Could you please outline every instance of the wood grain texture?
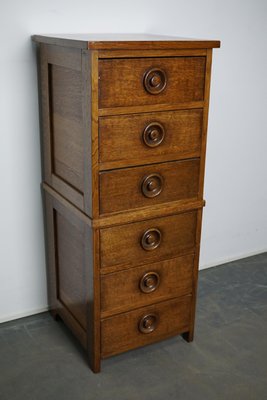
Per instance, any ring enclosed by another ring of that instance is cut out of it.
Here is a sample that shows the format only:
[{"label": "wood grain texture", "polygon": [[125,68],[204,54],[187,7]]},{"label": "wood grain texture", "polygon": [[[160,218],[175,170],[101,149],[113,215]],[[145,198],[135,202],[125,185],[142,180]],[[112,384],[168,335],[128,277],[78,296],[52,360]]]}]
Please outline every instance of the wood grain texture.
[{"label": "wood grain texture", "polygon": [[[188,330],[190,313],[191,295],[186,297],[172,300],[156,304],[118,315],[105,319],[101,321],[101,354],[103,358],[119,353],[155,342],[184,332]],[[158,319],[158,325],[153,332],[146,334],[140,332],[138,326],[140,319],[144,316],[152,313],[157,315]]]},{"label": "wood grain texture", "polygon": [[48,54],[47,45],[41,44],[39,48],[37,53],[38,57],[38,67],[39,89],[39,96],[40,118],[41,153],[42,165],[42,179],[51,185],[52,166],[51,137],[50,107],[49,92],[49,80],[48,59],[47,61]]},{"label": "wood grain texture", "polygon": [[66,198],[79,209],[83,210],[84,206],[84,201],[83,194],[78,191],[71,186],[55,174],[51,174],[51,186],[56,192],[61,194]]},{"label": "wood grain texture", "polygon": [[87,309],[87,352],[90,366],[93,372],[100,372],[100,330],[100,284],[99,261],[99,231],[91,229],[85,228],[84,234],[85,244],[88,250],[84,255],[84,263],[86,267],[85,272],[86,299]]},{"label": "wood grain texture", "polygon": [[56,191],[51,187],[45,183],[42,183],[42,188],[48,193],[55,199],[60,203],[72,213],[85,222],[85,224],[91,227],[92,225],[92,221],[89,217],[84,214],[77,208],[67,200],[64,198]]},{"label": "wood grain texture", "polygon": [[156,205],[152,208],[148,207],[142,208],[137,210],[104,216],[92,220],[91,218],[82,213],[74,206],[60,195],[52,188],[45,183],[43,183],[42,186],[45,190],[47,192],[59,201],[73,213],[83,220],[87,225],[92,227],[96,229],[113,226],[120,225],[126,223],[136,222],[147,219],[147,220],[162,216],[166,216],[183,212],[200,209],[206,205],[204,200],[187,201],[189,200],[167,203],[165,203],[163,207],[161,204]]},{"label": "wood grain texture", "polygon": [[56,255],[55,238],[54,213],[53,208],[53,201],[51,196],[43,190],[42,192],[43,202],[44,223],[45,233],[46,264],[47,287],[48,301],[49,308],[52,315],[55,316],[58,314],[58,306],[57,279],[57,269],[56,260],[55,253]]},{"label": "wood grain texture", "polygon": [[47,63],[51,65],[55,65],[63,67],[68,69],[77,71],[81,71],[81,51],[78,49],[72,48],[72,49],[61,46],[54,45],[50,45],[48,46],[47,47]]},{"label": "wood grain texture", "polygon": [[[186,110],[164,112],[150,113],[120,116],[103,117],[99,118],[99,156],[101,169],[109,169],[131,165],[139,165],[152,163],[161,160],[166,161],[197,157],[200,155],[202,123],[202,109]],[[156,147],[150,147],[145,144],[143,136],[147,125],[157,122],[163,126],[165,133],[163,141]]]},{"label": "wood grain texture", "polygon": [[98,235],[99,231],[90,229],[91,220],[47,185],[43,184],[46,203],[46,216],[47,232],[46,236],[47,250],[47,263],[49,282],[49,301],[53,314],[61,317],[88,352],[89,364],[96,373],[100,370],[100,292]]},{"label": "wood grain texture", "polygon": [[57,270],[58,299],[59,299],[85,330],[86,330],[87,319],[86,306],[86,289],[84,284],[85,276],[85,269],[83,263],[83,254],[84,238],[83,225],[79,224],[78,226],[71,223],[62,215],[58,211],[54,210],[55,234],[56,248]]},{"label": "wood grain texture", "polygon": [[204,101],[187,101],[182,103],[172,102],[174,103],[164,104],[140,105],[126,106],[118,107],[104,108],[98,109],[98,116],[108,116],[127,115],[139,113],[157,112],[168,111],[184,110],[193,109],[199,109],[204,107]]},{"label": "wood grain texture", "polygon": [[82,347],[86,350],[87,350],[87,338],[88,334],[81,326],[77,320],[69,310],[58,300],[58,304],[56,317],[60,317],[60,319],[62,319],[64,323],[69,329],[74,336],[80,343]]},{"label": "wood grain texture", "polygon": [[34,40],[39,43],[39,72],[42,125],[43,183],[45,208],[49,305],[54,316],[60,316],[86,350],[90,367],[95,373],[100,371],[101,359],[181,333],[188,342],[193,340],[194,332],[201,228],[206,148],[212,48],[220,45],[219,41],[202,41],[144,35],[61,35],[61,37],[35,36]]},{"label": "wood grain texture", "polygon": [[99,142],[98,135],[98,96],[99,92],[98,79],[98,52],[93,50],[90,54],[91,76],[91,98],[92,100],[91,107],[92,123],[91,128],[92,132],[91,143],[92,149],[91,147],[92,170],[91,169],[92,183],[92,212],[92,216],[96,219],[99,215],[99,159],[98,146]]},{"label": "wood grain texture", "polygon": [[[199,165],[199,159],[170,162],[169,163],[155,164],[144,166],[109,171],[100,173],[100,213],[105,214],[147,206],[151,207],[156,204],[187,199],[194,199],[198,197]],[[157,196],[152,198],[146,197],[144,190],[148,185],[142,185],[145,178],[151,176],[151,182],[156,173],[163,182],[158,184],[161,191]]]},{"label": "wood grain texture", "polygon": [[[118,313],[168,299],[185,295],[190,294],[192,290],[193,270],[194,255],[186,255],[186,256],[138,267],[101,276],[101,314],[102,318]],[[159,277],[159,285],[155,290],[149,293],[144,293],[140,288],[140,283],[143,276],[150,272],[157,273]]]},{"label": "wood grain texture", "polygon": [[83,62],[83,72],[81,50],[56,46],[39,45],[39,57],[41,112],[43,167],[43,180],[80,209],[91,215],[91,195],[89,175],[85,172],[88,166],[88,148],[85,144],[91,141],[88,125],[90,125],[90,111],[85,104],[88,99],[89,86],[85,86],[83,78],[85,74],[85,62]]},{"label": "wood grain texture", "polygon": [[205,75],[205,91],[204,102],[203,121],[202,132],[203,132],[202,136],[201,151],[201,158],[200,171],[199,182],[200,188],[199,197],[203,198],[204,186],[205,165],[206,157],[207,134],[208,124],[209,101],[210,93],[211,70],[212,64],[212,50],[207,50],[206,70]]},{"label": "wood grain texture", "polygon": [[[108,59],[99,61],[99,108],[140,105],[159,104],[166,104],[175,102],[198,101],[204,100],[205,57],[177,57],[175,58],[118,59]],[[144,88],[144,75],[150,68],[159,68],[165,71],[167,78],[166,88],[161,93],[154,95],[147,92]]]},{"label": "wood grain texture", "polygon": [[[70,212],[68,208],[56,198],[53,197],[48,191],[44,190],[46,225],[47,273],[48,281],[48,297],[50,310],[53,316],[60,316],[73,333],[81,343],[84,348],[87,348],[87,341],[86,324],[85,319],[87,318],[85,298],[84,299],[85,289],[84,283],[81,279],[81,274],[83,273],[85,266],[79,262],[81,256],[80,251],[84,252],[85,247],[79,243],[77,236],[81,230],[84,222],[75,215]],[[65,254],[65,250],[69,239],[71,242],[71,247],[70,251],[74,251],[75,259],[68,257],[70,254]],[[71,271],[73,280],[69,281],[68,271],[73,267]],[[71,239],[68,235],[69,231],[76,238],[72,243],[73,237]],[[73,226],[69,230],[69,224]]]},{"label": "wood grain texture", "polygon": [[124,50],[120,49],[120,50],[116,49],[110,50],[99,50],[99,59],[116,58],[135,58],[140,57],[138,58],[155,57],[175,57],[179,56],[183,57],[190,56],[206,56],[207,48],[203,49],[154,49],[146,50],[148,49],[138,50],[139,49],[133,50]]},{"label": "wood grain texture", "polygon": [[[203,133],[202,137],[201,150],[201,160],[200,167],[199,184],[200,190],[199,194],[199,198],[203,198],[204,184],[205,167],[206,151],[207,138],[208,116],[209,104],[210,88],[211,72],[212,58],[212,50],[208,48],[207,53],[206,67],[205,78],[205,93],[204,100],[203,123],[202,131]],[[192,298],[190,322],[190,327],[188,332],[184,333],[184,338],[189,342],[193,341],[194,336],[195,324],[196,303],[197,297],[198,268],[199,261],[200,245],[201,232],[202,222],[202,210],[198,210],[197,222],[196,237],[196,241],[198,244],[196,247],[196,254],[194,268],[192,292]]]},{"label": "wood grain texture", "polygon": [[33,35],[32,39],[37,42],[77,48],[101,50],[102,49],[116,50],[117,49],[132,49],[136,50],[153,49],[191,49],[220,47],[220,41],[216,40],[206,40],[162,35],[148,34],[118,34],[110,33],[104,34],[90,33],[84,34],[71,34],[49,35]]},{"label": "wood grain texture", "polygon": [[197,300],[198,278],[199,263],[200,249],[201,232],[202,226],[202,219],[203,211],[204,210],[200,209],[197,212],[197,217],[196,240],[196,244],[197,242],[195,253],[193,272],[192,293],[192,298],[190,318],[190,327],[188,332],[184,333],[184,338],[189,342],[193,341],[194,336],[195,324],[196,304]]},{"label": "wood grain texture", "polygon": [[83,127],[83,150],[84,170],[83,177],[84,181],[83,183],[84,201],[83,208],[86,214],[92,217],[93,212],[92,195],[92,111],[91,107],[92,101],[91,73],[91,60],[89,51],[83,49],[82,54],[82,111],[83,119],[82,117]]},{"label": "wood grain texture", "polygon": [[[196,221],[197,213],[194,211],[186,213],[129,224],[103,229],[100,230],[100,240],[101,268],[114,266],[112,265],[127,266],[132,266],[175,257],[185,252],[191,252],[195,245],[195,237]],[[162,235],[161,245],[153,251],[146,251],[141,247],[140,243],[143,233],[151,228],[156,228],[160,230]]]},{"label": "wood grain texture", "polygon": [[84,185],[83,144],[83,130],[82,123],[83,119],[82,112],[82,87],[81,74],[77,71],[51,64],[50,63],[49,68],[50,114],[51,124],[52,146],[51,152],[53,157],[52,160],[52,172],[64,181],[83,194]]},{"label": "wood grain texture", "polygon": [[152,207],[139,208],[135,210],[125,211],[123,212],[100,216],[99,218],[92,220],[92,226],[95,228],[102,228],[140,221],[145,220],[153,219],[158,217],[167,216],[188,211],[196,210],[201,208],[205,206],[205,200],[195,200],[175,201],[167,203],[161,203],[157,204]]}]

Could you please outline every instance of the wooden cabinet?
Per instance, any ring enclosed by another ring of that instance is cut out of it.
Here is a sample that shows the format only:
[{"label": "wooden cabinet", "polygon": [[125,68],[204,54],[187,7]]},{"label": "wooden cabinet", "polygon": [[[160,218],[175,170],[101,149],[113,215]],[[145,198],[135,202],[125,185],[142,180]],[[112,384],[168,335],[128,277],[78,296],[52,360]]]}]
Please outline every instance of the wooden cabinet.
[{"label": "wooden cabinet", "polygon": [[59,37],[37,36],[32,37],[38,43],[43,173],[43,187],[45,210],[49,304],[52,315],[61,317],[87,351],[90,366],[94,372],[100,371],[100,362],[103,358],[179,334],[189,341],[193,340],[202,211],[204,205],[203,190],[212,48],[219,47],[220,42],[144,35],[64,35]]}]

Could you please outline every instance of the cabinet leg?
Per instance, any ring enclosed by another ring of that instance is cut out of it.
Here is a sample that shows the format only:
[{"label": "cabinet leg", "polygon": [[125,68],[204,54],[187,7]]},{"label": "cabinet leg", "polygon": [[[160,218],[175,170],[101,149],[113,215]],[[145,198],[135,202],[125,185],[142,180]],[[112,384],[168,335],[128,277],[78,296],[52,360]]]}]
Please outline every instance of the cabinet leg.
[{"label": "cabinet leg", "polygon": [[57,310],[53,309],[55,310],[50,310],[50,313],[54,320],[57,321],[60,319],[59,314],[58,315]]},{"label": "cabinet leg", "polygon": [[99,365],[93,366],[91,366],[91,368],[94,374],[95,373],[100,373],[101,371],[100,363]]},{"label": "cabinet leg", "polygon": [[192,330],[187,332],[186,332],[182,334],[183,337],[185,341],[189,342],[189,343],[193,341],[194,337],[194,331]]},{"label": "cabinet leg", "polygon": [[100,356],[96,356],[91,358],[90,357],[89,355],[88,363],[90,367],[94,374],[95,373],[99,373],[101,370],[101,361]]}]

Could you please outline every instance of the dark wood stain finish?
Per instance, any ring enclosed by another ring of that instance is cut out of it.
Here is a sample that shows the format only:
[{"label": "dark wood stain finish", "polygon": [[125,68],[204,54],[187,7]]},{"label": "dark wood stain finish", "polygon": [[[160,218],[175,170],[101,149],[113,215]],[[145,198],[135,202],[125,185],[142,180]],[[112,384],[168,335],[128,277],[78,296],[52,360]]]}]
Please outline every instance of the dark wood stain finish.
[{"label": "dark wood stain finish", "polygon": [[212,48],[220,46],[220,42],[147,35],[63,35],[61,37],[37,36],[32,37],[38,44],[41,120],[44,213],[46,232],[48,295],[52,315],[61,317],[86,350],[90,366],[94,372],[99,372],[101,359],[181,333],[187,341],[193,341],[202,213],[204,204],[203,191],[211,68]]},{"label": "dark wood stain finish", "polygon": [[81,79],[81,74],[74,70],[50,64],[49,69],[51,123],[52,147],[51,151],[52,155],[52,173],[56,175],[64,181],[69,183],[73,187],[82,193],[84,185],[83,178],[84,171],[83,164],[83,143],[82,112]]},{"label": "dark wood stain finish", "polygon": [[[100,230],[100,242],[101,268],[112,267],[113,265],[128,266],[133,266],[142,263],[148,263],[159,260],[173,258],[184,252],[193,252],[195,245],[195,239],[196,221],[197,213],[195,211],[176,215],[144,221],[103,229]],[[161,234],[161,242],[159,246],[153,250],[149,251],[144,249],[141,244],[141,240],[144,233],[148,230],[154,228],[160,230]]]},{"label": "dark wood stain finish", "polygon": [[[143,167],[144,166],[109,171],[100,173],[100,213],[104,214],[143,207],[150,207],[156,204],[173,201],[188,199],[196,199],[198,195],[199,167],[199,159],[193,159],[195,160],[178,161],[160,164],[154,164]],[[153,190],[149,191],[150,188],[155,190],[155,195],[153,196]],[[151,192],[152,197],[149,197]]]},{"label": "dark wood stain finish", "polygon": [[[103,358],[116,354],[141,346],[149,344],[187,331],[189,328],[191,295],[186,297],[178,298],[139,309],[104,319],[101,322],[101,354]],[[155,329],[149,333],[142,333],[138,327],[141,319],[149,314],[155,314],[158,321]]]},{"label": "dark wood stain finish", "polygon": [[[159,158],[164,161],[168,161],[186,158],[200,157],[202,124],[202,109],[186,110],[152,113],[137,114],[122,116],[99,117],[99,150],[100,168],[105,170],[120,167],[148,164],[158,161]],[[148,125],[159,124],[163,127],[165,133],[161,143],[153,147],[146,145],[144,141],[144,132]]]},{"label": "dark wood stain finish", "polygon": [[44,43],[66,47],[97,50],[118,50],[116,49],[126,50],[130,49],[135,50],[160,49],[164,50],[187,49],[204,49],[220,47],[220,41],[216,40],[209,40],[193,39],[181,37],[176,37],[163,35],[147,34],[90,34],[70,34],[50,35],[46,36],[42,35],[34,35],[32,39],[38,43]]},{"label": "dark wood stain finish", "polygon": [[[158,58],[136,59],[114,59],[100,60],[99,65],[99,85],[100,95],[99,108],[117,107],[138,105],[161,104],[165,104],[177,102],[198,101],[203,100],[204,94],[205,57],[178,57],[176,58]],[[158,93],[152,94],[145,89],[145,74],[152,69],[163,70],[166,74],[166,85],[164,89]]]},{"label": "dark wood stain finish", "polygon": [[[125,311],[168,299],[189,294],[192,292],[193,271],[194,255],[187,255],[180,257],[166,260],[142,266],[137,266],[133,268],[103,275],[101,278],[101,314],[102,318],[106,317],[110,315]],[[150,273],[156,273],[158,276],[158,286],[150,292],[145,292],[140,288],[143,276]]]}]

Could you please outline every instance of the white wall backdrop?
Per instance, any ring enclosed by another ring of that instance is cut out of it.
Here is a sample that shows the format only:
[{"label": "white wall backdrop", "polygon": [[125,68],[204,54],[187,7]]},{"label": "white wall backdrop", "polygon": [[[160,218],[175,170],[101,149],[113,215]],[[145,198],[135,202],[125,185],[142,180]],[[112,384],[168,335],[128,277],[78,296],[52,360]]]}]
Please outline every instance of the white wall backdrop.
[{"label": "white wall backdrop", "polygon": [[75,0],[47,0],[42,2],[34,0],[10,0],[0,4],[1,57],[0,70],[0,101],[1,131],[0,140],[1,208],[0,241],[1,245],[0,264],[0,322],[44,310],[47,306],[40,184],[40,164],[37,84],[35,53],[29,36],[36,33],[119,32],[143,32],[202,38],[221,39],[223,48],[214,51],[206,173],[205,196],[207,204],[204,214],[201,257],[202,268],[267,250],[267,164],[266,160],[267,138],[267,55],[266,48],[267,26],[267,2],[263,0],[164,0]]}]

